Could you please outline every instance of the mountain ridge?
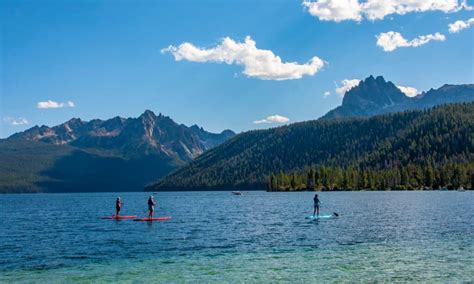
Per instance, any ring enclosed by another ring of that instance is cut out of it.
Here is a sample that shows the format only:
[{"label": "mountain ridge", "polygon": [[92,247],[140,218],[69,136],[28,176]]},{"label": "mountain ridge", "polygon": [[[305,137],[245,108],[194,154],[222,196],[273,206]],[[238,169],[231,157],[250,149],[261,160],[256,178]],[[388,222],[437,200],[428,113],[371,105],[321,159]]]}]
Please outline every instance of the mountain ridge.
[{"label": "mountain ridge", "polygon": [[358,85],[352,88],[345,93],[341,105],[323,115],[320,119],[328,119],[354,117],[364,117],[388,113],[398,112],[408,110],[423,109],[432,107],[441,104],[465,102],[474,101],[474,84],[462,84],[460,85],[446,84],[437,89],[431,89],[416,96],[412,97],[406,96],[396,85],[380,76],[375,77],[371,75],[365,79],[360,81]]},{"label": "mountain ridge", "polygon": [[137,154],[141,155],[156,154],[164,154],[171,157],[175,157],[185,162],[190,160],[236,134],[230,130],[225,130],[220,133],[212,133],[205,131],[202,127],[194,126],[189,127],[175,122],[169,117],[161,114],[157,116],[151,110],[147,110],[137,118],[123,118],[118,116],[107,120],[94,119],[90,121],[85,121],[79,118],[73,118],[61,124],[52,127],[44,126],[35,126],[22,132],[16,133],[5,139],[12,140],[24,140],[59,145],[67,144],[79,148],[94,148],[114,150],[126,157]]},{"label": "mountain ridge", "polygon": [[116,117],[105,120],[96,119],[85,121],[79,118],[73,118],[61,124],[52,127],[44,126],[35,126],[4,139],[0,139],[0,192],[71,192],[94,191],[139,191],[148,183],[161,177],[181,166],[208,150],[222,143],[236,134],[230,130],[225,130],[220,133],[211,133],[196,125],[191,127],[177,123],[170,118],[161,114],[157,115],[148,110],[136,118],[128,118]]},{"label": "mountain ridge", "polygon": [[436,163],[459,162],[465,163],[474,160],[473,134],[474,130],[474,103],[467,103],[442,105],[426,110],[415,110],[386,114],[370,117],[307,121],[265,130],[249,131],[238,135],[204,154],[178,170],[145,188],[149,191],[170,190],[220,190],[265,189],[267,176],[274,173],[292,171],[314,165],[335,166],[372,167],[376,169],[416,163],[424,164],[428,159]]}]

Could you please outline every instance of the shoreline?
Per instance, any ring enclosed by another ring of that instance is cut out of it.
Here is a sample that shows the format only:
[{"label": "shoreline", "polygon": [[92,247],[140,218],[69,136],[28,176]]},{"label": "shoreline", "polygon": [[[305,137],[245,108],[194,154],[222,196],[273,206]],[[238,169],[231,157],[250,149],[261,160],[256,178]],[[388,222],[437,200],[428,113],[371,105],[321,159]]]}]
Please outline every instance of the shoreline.
[{"label": "shoreline", "polygon": [[[244,190],[240,189],[237,191],[246,192],[256,192],[279,193],[286,193],[290,192],[294,193],[299,192],[388,192],[392,191],[399,192],[430,192],[434,191],[451,192],[461,192],[474,191],[471,187],[470,189],[458,190],[460,189],[386,189],[382,190],[378,189],[370,189],[356,190],[352,189],[340,190],[341,189],[335,190],[273,190],[271,191],[263,189],[252,189]],[[26,194],[73,194],[96,193],[151,193],[151,191],[76,191],[72,192],[0,192],[0,196],[3,195],[11,195],[15,194],[19,195]],[[228,192],[230,193],[237,190],[235,189],[219,189],[221,190],[211,189],[207,190],[203,189],[204,190],[162,190],[164,191],[157,190],[152,193],[173,192]]]}]

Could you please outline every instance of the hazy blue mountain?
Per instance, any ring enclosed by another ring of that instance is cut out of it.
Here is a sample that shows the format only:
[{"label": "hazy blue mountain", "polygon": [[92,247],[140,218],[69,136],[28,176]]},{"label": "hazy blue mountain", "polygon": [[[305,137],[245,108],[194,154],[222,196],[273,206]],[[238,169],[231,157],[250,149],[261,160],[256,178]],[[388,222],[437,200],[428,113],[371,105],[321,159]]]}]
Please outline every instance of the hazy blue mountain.
[{"label": "hazy blue mountain", "polygon": [[322,119],[326,119],[350,117],[363,117],[406,110],[423,109],[442,104],[474,101],[474,84],[456,85],[445,85],[436,90],[432,89],[427,92],[414,97],[408,97],[390,81],[386,81],[381,75],[376,78],[370,76],[359,83],[359,85],[346,92],[343,99],[342,105],[328,112]]},{"label": "hazy blue mountain", "polygon": [[157,115],[150,111],[146,111],[137,118],[126,118],[117,117],[107,120],[97,120],[85,121],[75,118],[54,127],[36,126],[0,141],[0,192],[57,191],[108,191],[141,190],[146,183],[157,179],[198,156],[205,151],[219,145],[236,134],[232,131],[226,130],[218,134],[208,132],[196,125],[189,127],[175,122],[170,118],[161,114]]}]

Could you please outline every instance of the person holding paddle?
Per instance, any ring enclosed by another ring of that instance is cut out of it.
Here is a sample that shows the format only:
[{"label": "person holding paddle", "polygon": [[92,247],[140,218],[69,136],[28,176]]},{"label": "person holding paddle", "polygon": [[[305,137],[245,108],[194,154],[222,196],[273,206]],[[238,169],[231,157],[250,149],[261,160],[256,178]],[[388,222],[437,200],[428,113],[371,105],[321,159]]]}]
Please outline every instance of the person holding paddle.
[{"label": "person holding paddle", "polygon": [[153,218],[154,206],[157,204],[153,197],[153,195],[150,195],[150,196],[148,200],[148,208],[149,214],[148,216],[150,219]]},{"label": "person holding paddle", "polygon": [[317,215],[316,214],[316,212],[318,217],[320,214],[320,203],[321,203],[318,197],[318,194],[315,194],[314,199],[313,197],[314,203],[314,211],[313,216]]}]

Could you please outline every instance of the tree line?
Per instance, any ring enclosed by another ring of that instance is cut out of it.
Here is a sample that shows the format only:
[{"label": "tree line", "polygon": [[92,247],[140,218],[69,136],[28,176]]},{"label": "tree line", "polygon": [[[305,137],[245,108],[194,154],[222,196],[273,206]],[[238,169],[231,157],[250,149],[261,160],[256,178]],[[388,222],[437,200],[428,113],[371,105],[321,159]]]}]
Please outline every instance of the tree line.
[{"label": "tree line", "polygon": [[267,191],[328,191],[351,190],[403,190],[472,189],[474,182],[474,163],[458,164],[451,163],[437,166],[432,163],[427,163],[423,165],[411,164],[404,166],[382,169],[347,167],[349,168],[318,166],[314,166],[301,170],[294,171],[287,173],[281,172],[268,176]]}]

